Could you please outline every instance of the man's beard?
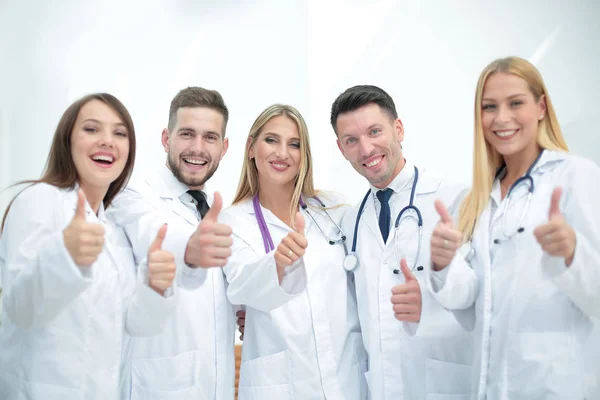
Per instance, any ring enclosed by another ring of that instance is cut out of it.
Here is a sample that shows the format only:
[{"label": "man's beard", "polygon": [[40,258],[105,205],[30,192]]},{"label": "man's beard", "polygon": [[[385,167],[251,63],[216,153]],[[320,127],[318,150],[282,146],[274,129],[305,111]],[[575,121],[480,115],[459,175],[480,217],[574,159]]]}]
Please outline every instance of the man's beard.
[{"label": "man's beard", "polygon": [[[211,169],[207,170],[205,175],[201,177],[195,178],[186,178],[182,170],[184,168],[177,164],[173,157],[169,153],[168,160],[168,164],[169,168],[177,180],[189,187],[201,187],[213,176],[216,171],[218,167],[218,163]],[[185,162],[180,157],[181,163]],[[210,164],[209,160],[206,165]],[[199,155],[194,154],[195,157]],[[192,156],[191,154],[186,156]],[[204,157],[208,159],[210,157]]]}]

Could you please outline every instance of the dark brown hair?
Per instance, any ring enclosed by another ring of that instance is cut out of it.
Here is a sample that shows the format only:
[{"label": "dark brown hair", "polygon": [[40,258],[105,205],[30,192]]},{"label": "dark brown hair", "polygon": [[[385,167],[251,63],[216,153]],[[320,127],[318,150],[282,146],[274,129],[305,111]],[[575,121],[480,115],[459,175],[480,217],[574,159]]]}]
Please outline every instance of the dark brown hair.
[{"label": "dark brown hair", "polygon": [[[133,171],[136,149],[135,131],[132,119],[126,107],[115,97],[107,93],[95,93],[86,96],[73,103],[63,114],[59,122],[54,135],[51,147],[42,176],[37,180],[28,180],[19,182],[14,185],[44,183],[63,189],[74,189],[79,178],[71,153],[71,138],[75,123],[82,107],[92,100],[99,100],[114,110],[120,117],[127,130],[129,143],[129,152],[127,161],[123,171],[116,180],[111,183],[103,200],[104,207],[107,208],[116,195],[125,187]],[[5,211],[0,230],[3,230],[5,221],[14,198]]]},{"label": "dark brown hair", "polygon": [[223,134],[225,134],[226,127],[229,115],[228,109],[220,93],[214,90],[210,90],[200,87],[189,87],[180,91],[173,99],[170,106],[168,128],[171,133],[177,123],[177,111],[181,108],[186,108],[205,107],[216,111],[222,115],[224,120],[223,127]]}]

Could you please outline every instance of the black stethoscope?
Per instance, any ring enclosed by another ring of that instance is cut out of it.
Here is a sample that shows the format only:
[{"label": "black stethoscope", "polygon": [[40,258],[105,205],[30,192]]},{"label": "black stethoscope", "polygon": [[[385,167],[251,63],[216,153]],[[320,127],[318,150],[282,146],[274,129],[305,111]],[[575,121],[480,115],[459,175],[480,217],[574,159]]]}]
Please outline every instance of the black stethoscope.
[{"label": "black stethoscope", "polygon": [[[399,242],[399,228],[401,220],[405,215],[408,217],[416,219],[419,227],[419,238],[418,242],[417,253],[411,270],[415,271],[415,267],[419,271],[423,270],[423,266],[417,266],[421,248],[423,232],[423,220],[420,210],[414,204],[414,197],[416,192],[416,188],[419,176],[419,170],[415,165],[414,170],[414,177],[411,192],[409,205],[403,208],[398,215],[395,222],[394,246],[397,258],[400,259],[398,254]],[[354,270],[359,264],[357,256],[355,255],[357,246],[357,237],[360,220],[367,200],[368,200],[371,190],[369,189],[362,201],[357,214],[354,230],[354,234],[352,246],[350,254],[346,255],[342,266],[348,271]],[[394,269],[393,274],[400,274],[400,269]],[[416,218],[410,214],[407,214],[408,211],[412,211],[416,214]]]},{"label": "black stethoscope", "polygon": [[[346,238],[338,224],[337,225],[330,215],[325,209],[325,205],[316,195],[314,198],[320,205],[330,221],[336,228],[338,232],[338,237],[331,237],[326,235],[312,214],[312,213],[308,211],[308,207],[301,197],[299,202],[301,207],[309,216],[313,221],[323,236],[330,245],[341,244],[343,245],[345,255],[347,258],[348,253],[346,243],[345,244]],[[275,249],[274,244],[262,212],[258,198],[256,194],[253,199],[253,205],[257,222],[262,236],[266,254]]]}]

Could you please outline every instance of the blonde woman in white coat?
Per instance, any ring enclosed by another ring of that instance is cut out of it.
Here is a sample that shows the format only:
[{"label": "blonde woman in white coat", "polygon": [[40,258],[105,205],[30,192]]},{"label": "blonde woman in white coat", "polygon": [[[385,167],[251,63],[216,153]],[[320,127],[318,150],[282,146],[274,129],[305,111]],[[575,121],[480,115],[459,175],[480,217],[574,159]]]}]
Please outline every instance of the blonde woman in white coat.
[{"label": "blonde woman in white coat", "polygon": [[[432,290],[442,305],[454,311],[474,306],[476,340],[473,397],[479,399],[584,399],[584,348],[593,327],[592,318],[600,315],[600,216],[597,210],[600,199],[600,168],[591,161],[568,153],[549,95],[537,69],[524,59],[510,57],[492,62],[481,74],[476,92],[473,188],[463,202],[456,225],[441,203],[436,204],[441,219],[431,240],[433,267],[431,280]],[[464,252],[470,265],[455,252],[464,238],[469,243]]]},{"label": "blonde woman in white coat", "polygon": [[4,292],[3,321],[0,331],[0,398],[14,400],[115,399],[128,397],[128,335],[154,334],[160,331],[173,308],[174,296],[168,299],[162,296],[171,287],[175,269],[173,255],[160,249],[167,227],[162,228],[150,250],[136,284],[136,271],[131,250],[125,236],[104,214],[112,199],[127,182],[134,164],[135,134],[130,115],[119,100],[108,94],[93,94],[78,100],[65,111],[57,127],[44,174],[16,197],[5,214],[0,242],[0,264]]},{"label": "blonde woman in white coat", "polygon": [[276,104],[263,111],[253,124],[247,141],[243,171],[233,205],[221,213],[221,220],[232,227],[234,240],[232,256],[224,270],[229,283],[228,296],[232,303],[246,305],[243,354],[240,371],[239,400],[275,398],[311,400],[322,399],[358,400],[367,398],[363,375],[366,370],[366,357],[358,321],[352,275],[341,266],[345,255],[345,245],[339,225],[346,208],[339,197],[316,191],[313,186],[312,164],[307,127],[300,113],[291,106]]}]

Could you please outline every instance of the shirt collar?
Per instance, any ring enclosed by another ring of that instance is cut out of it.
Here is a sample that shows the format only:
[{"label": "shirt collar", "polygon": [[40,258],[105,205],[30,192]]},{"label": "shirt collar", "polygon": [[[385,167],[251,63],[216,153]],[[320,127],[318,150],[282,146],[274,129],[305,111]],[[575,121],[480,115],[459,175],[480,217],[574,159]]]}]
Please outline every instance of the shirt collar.
[{"label": "shirt collar", "polygon": [[[386,188],[389,188],[393,190],[396,195],[411,184],[414,177],[414,165],[408,161],[405,160],[405,164],[401,171],[397,174],[395,178],[390,182]],[[370,184],[371,191],[375,194],[377,191],[382,190]]]}]

